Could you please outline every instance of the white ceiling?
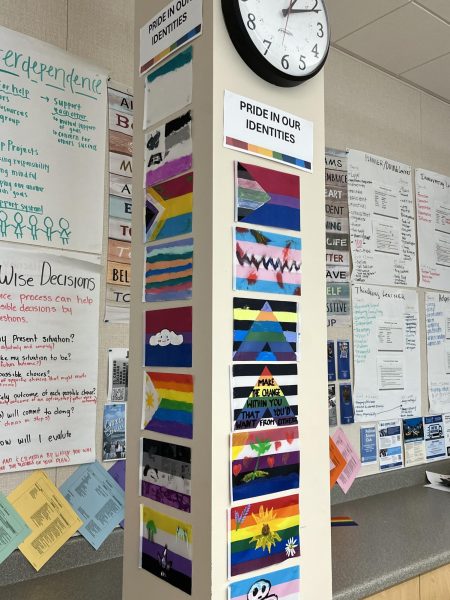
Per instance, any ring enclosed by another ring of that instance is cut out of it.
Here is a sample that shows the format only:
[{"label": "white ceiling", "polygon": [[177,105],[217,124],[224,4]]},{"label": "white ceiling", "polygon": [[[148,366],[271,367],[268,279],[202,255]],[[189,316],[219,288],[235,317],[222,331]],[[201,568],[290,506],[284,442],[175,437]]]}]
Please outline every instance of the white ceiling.
[{"label": "white ceiling", "polygon": [[332,45],[372,64],[449,102],[450,102],[450,0],[327,0],[326,4],[331,26]]}]

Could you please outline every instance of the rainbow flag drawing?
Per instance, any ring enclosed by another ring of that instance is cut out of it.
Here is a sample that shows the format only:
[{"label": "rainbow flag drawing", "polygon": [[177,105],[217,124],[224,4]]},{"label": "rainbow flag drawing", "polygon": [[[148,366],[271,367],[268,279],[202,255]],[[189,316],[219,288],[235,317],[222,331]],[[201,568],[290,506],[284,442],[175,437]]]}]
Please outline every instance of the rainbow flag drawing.
[{"label": "rainbow flag drawing", "polygon": [[229,570],[232,577],[268,567],[300,556],[300,546],[299,527],[300,519],[298,494],[287,496],[234,507],[230,510],[229,527]]},{"label": "rainbow flag drawing", "polygon": [[141,504],[141,568],[188,594],[192,592],[192,525],[158,512]]},{"label": "rainbow flag drawing", "polygon": [[153,246],[146,248],[146,265],[144,287],[144,301],[151,302],[191,299],[192,295],[193,253],[193,238],[186,239]]},{"label": "rainbow flag drawing", "polygon": [[294,566],[289,568],[268,573],[258,576],[233,583],[229,587],[229,600],[298,600],[300,589],[300,566]]},{"label": "rainbow flag drawing", "polygon": [[193,432],[193,399],[194,393],[193,376],[188,374],[171,373],[145,372],[142,429],[192,440]]}]

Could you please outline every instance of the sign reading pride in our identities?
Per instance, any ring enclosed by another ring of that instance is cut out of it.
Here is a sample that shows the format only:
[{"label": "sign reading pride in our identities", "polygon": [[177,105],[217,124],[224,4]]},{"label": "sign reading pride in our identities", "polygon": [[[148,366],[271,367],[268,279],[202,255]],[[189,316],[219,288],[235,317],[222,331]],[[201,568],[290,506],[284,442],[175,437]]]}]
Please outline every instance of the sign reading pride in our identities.
[{"label": "sign reading pride in our identities", "polygon": [[202,0],[174,0],[140,29],[140,74],[143,74],[185,44],[202,34]]},{"label": "sign reading pride in our identities", "polygon": [[313,172],[313,123],[300,117],[254,100],[238,95],[226,90],[224,100],[224,145],[228,147],[283,163],[309,172]]}]

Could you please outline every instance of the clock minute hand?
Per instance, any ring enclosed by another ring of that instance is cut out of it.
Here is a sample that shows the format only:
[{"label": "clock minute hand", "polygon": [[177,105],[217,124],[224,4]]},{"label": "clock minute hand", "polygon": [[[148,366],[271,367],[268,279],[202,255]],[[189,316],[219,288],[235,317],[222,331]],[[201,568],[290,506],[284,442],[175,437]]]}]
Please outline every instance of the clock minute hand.
[{"label": "clock minute hand", "polygon": [[287,14],[304,13],[317,13],[321,12],[321,9],[291,9],[287,8],[289,9],[283,9],[282,12],[283,16],[287,16]]}]

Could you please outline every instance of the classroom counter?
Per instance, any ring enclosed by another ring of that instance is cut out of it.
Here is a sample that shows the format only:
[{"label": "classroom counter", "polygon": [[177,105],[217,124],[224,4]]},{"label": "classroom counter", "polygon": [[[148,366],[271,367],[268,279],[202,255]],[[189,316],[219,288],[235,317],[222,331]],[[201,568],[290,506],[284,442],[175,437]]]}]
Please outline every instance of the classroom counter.
[{"label": "classroom counter", "polygon": [[[332,529],[333,574],[333,600],[359,600],[432,570],[450,563],[450,493],[425,488],[422,484],[390,491],[333,505],[332,516],[348,516],[358,523],[358,527],[336,527]],[[433,465],[426,465],[430,471],[447,472],[437,468]]]}]

